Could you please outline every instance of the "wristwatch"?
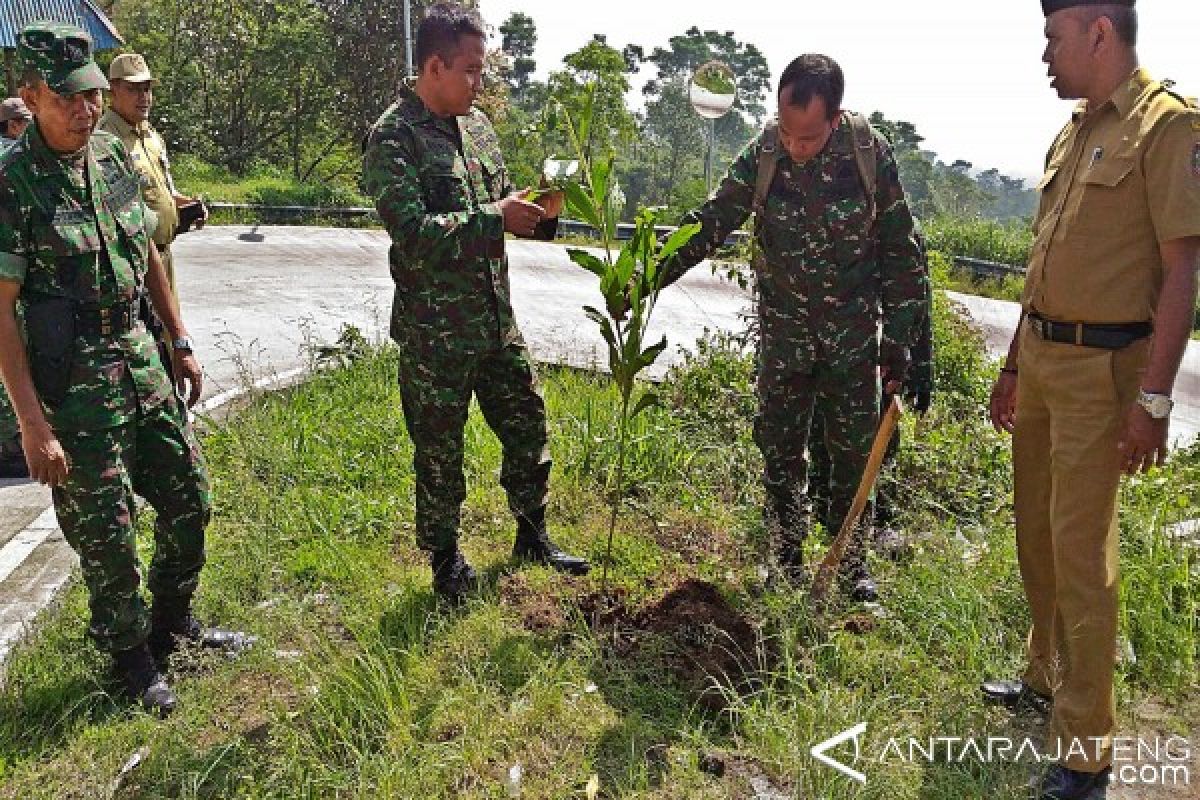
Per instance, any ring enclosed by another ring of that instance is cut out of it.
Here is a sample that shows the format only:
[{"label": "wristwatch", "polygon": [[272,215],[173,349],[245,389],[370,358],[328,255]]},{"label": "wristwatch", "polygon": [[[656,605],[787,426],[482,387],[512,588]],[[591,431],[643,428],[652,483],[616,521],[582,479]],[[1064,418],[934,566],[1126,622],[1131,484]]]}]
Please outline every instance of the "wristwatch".
[{"label": "wristwatch", "polygon": [[185,336],[172,340],[172,349],[177,351],[186,352],[193,352],[194,350],[192,339],[189,337]]},{"label": "wristwatch", "polygon": [[1137,403],[1154,419],[1159,420],[1168,418],[1171,414],[1174,406],[1174,401],[1167,395],[1151,393],[1139,389]]}]

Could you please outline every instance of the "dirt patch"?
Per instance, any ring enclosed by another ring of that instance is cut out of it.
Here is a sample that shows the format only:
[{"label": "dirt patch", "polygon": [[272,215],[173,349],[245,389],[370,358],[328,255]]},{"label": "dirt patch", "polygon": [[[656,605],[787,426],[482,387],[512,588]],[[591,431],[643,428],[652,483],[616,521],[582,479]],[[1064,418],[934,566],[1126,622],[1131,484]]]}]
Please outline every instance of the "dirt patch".
[{"label": "dirt patch", "polygon": [[755,760],[736,753],[721,751],[710,751],[701,755],[699,766],[701,771],[720,779],[729,797],[738,800],[786,800],[795,796],[792,789],[786,782],[774,780],[767,770]]},{"label": "dirt patch", "polygon": [[608,607],[599,609],[612,624],[626,629],[623,635],[618,631],[618,650],[661,661],[705,708],[718,712],[727,708],[729,698],[724,686],[740,693],[754,687],[758,681],[760,640],[757,629],[740,613],[732,608],[714,584],[690,578],[673,589],[654,604],[634,614],[629,614],[618,599],[608,598]]},{"label": "dirt patch", "polygon": [[855,613],[847,616],[841,623],[843,630],[855,635],[865,635],[875,630],[878,625],[878,619],[870,614],[864,613]]},{"label": "dirt patch", "polygon": [[628,591],[622,587],[610,588],[606,593],[592,592],[580,597],[577,604],[589,626],[595,631],[612,632],[615,636],[619,653],[628,653],[632,629],[635,625],[634,612],[630,610]]},{"label": "dirt patch", "polygon": [[536,633],[546,633],[562,629],[567,625],[567,617],[563,602],[564,590],[572,587],[562,585],[570,583],[564,575],[560,581],[552,578],[550,586],[536,587],[532,585],[527,574],[518,572],[501,577],[498,587],[499,602],[503,606],[513,609],[520,617],[524,627]]},{"label": "dirt patch", "polygon": [[626,589],[617,586],[605,592],[582,592],[583,581],[558,574],[547,583],[532,584],[528,576],[519,572],[502,577],[498,585],[500,604],[517,612],[525,628],[538,633],[558,632],[568,626],[571,606],[575,607],[614,657],[644,659],[670,671],[704,707],[718,712],[728,705],[727,688],[740,693],[758,685],[762,646],[759,631],[744,615],[733,608],[714,584],[692,578],[682,580],[652,605],[636,610]]}]

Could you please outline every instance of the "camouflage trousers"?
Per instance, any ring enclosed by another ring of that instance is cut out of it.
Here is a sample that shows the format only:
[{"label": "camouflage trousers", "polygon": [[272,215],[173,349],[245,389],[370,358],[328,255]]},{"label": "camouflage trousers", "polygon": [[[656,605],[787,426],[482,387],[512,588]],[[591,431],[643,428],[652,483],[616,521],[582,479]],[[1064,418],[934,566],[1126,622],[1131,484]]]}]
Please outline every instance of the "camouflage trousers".
[{"label": "camouflage trousers", "polygon": [[[822,446],[825,435],[823,417],[814,414],[810,435],[809,460],[809,492],[816,517],[828,530],[831,526],[830,515],[830,486],[832,466],[828,451]],[[892,526],[896,519],[896,499],[894,491],[890,490],[884,474],[877,484],[874,496],[874,522],[881,526]],[[884,456],[883,473],[895,462],[901,443],[900,426],[893,433]],[[881,394],[880,407],[880,418],[884,414],[889,397]]]},{"label": "camouflage trousers", "polygon": [[[878,424],[880,388],[877,365],[870,361],[848,364],[835,364],[819,361],[808,371],[800,371],[773,364],[760,364],[757,378],[758,410],[754,423],[754,438],[764,458],[764,481],[769,511],[795,521],[782,532],[784,536],[805,537],[814,510],[810,491],[810,450],[827,452],[831,469],[823,485],[828,486],[829,509],[824,521],[829,530],[836,532],[848,512],[862,476]],[[814,442],[810,449],[810,431],[814,418],[820,418],[822,442]],[[871,520],[869,508],[862,519]]]},{"label": "camouflage trousers", "polygon": [[456,543],[466,487],[463,471],[465,426],[473,394],[484,417],[501,442],[503,454],[500,482],[507,494],[509,507],[518,517],[546,506],[551,465],[544,403],[531,359],[523,343],[484,353],[448,353],[444,360],[421,362],[402,346],[399,373],[399,382],[406,425],[414,445],[416,528],[418,546],[429,551],[449,548]]},{"label": "camouflage trousers", "polygon": [[155,545],[146,585],[157,601],[189,598],[196,589],[204,560],[204,532],[211,516],[211,492],[204,458],[177,401],[172,401],[155,407],[140,409],[135,419],[112,429],[58,434],[71,466],[66,483],[53,491],[54,506],[65,537],[79,555],[84,580],[88,588],[91,617],[89,632],[100,649],[111,652],[134,647],[147,639],[149,620],[140,588],[141,574],[135,535],[135,494],[142,496],[156,510]]}]

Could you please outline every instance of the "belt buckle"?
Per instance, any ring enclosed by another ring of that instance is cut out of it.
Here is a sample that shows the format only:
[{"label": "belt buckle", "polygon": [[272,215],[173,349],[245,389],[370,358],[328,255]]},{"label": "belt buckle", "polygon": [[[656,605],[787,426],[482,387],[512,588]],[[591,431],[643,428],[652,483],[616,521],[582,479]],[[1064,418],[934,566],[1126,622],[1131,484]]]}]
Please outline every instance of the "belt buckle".
[{"label": "belt buckle", "polygon": [[98,310],[100,321],[100,332],[102,336],[110,336],[113,332],[111,308],[103,307]]},{"label": "belt buckle", "polygon": [[1031,326],[1035,334],[1040,338],[1045,339],[1046,337],[1046,331],[1044,323],[1044,320],[1036,317],[1030,317]]}]

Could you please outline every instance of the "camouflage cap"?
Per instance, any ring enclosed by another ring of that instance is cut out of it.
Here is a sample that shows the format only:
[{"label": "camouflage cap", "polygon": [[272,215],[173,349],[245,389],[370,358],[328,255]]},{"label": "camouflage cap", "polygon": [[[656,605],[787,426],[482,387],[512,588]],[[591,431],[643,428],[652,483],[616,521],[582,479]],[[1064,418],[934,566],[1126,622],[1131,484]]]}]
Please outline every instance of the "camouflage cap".
[{"label": "camouflage cap", "polygon": [[17,53],[23,67],[37,71],[55,93],[66,95],[97,89],[109,89],[108,81],[94,60],[92,38],[83,29],[62,22],[42,21],[27,25],[19,35]]},{"label": "camouflage cap", "polygon": [[22,99],[18,97],[13,97],[4,100],[0,105],[0,123],[6,122],[12,120],[31,120],[32,116]]}]

